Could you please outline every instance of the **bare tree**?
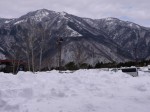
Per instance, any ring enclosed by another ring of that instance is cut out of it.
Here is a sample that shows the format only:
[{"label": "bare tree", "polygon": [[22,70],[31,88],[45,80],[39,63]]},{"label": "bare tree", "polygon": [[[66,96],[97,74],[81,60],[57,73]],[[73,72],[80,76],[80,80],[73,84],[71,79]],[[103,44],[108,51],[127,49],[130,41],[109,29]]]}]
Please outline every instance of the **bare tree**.
[{"label": "bare tree", "polygon": [[30,43],[29,32],[27,26],[23,26],[21,27],[20,25],[20,28],[21,30],[18,29],[18,27],[16,28],[17,32],[17,35],[15,35],[17,39],[17,41],[18,41],[22,42],[21,46],[17,46],[22,48],[22,52],[25,54],[27,61],[28,67],[28,71],[31,71],[31,60],[30,62],[31,58],[30,60],[31,54]]},{"label": "bare tree", "polygon": [[30,41],[31,55],[32,60],[31,58],[32,62],[32,71],[35,72],[35,67],[34,63],[35,65],[34,61],[34,57],[35,59],[34,54],[34,47],[35,37],[35,33],[33,28],[33,34],[32,32],[29,36]]},{"label": "bare tree", "polygon": [[[47,31],[47,26],[42,26],[41,24],[40,27],[38,28],[38,31],[40,36],[39,38],[39,47],[40,47],[40,57],[39,57],[39,71],[41,71],[41,68],[42,66],[41,65],[42,65],[43,53],[45,47],[46,47],[46,38],[47,36],[49,37],[50,36],[52,35],[50,33],[48,33],[48,31]],[[47,35],[48,34],[48,35]]]},{"label": "bare tree", "polygon": [[20,65],[20,63],[22,59],[22,50],[19,46],[18,47],[16,43],[13,43],[11,47],[11,57],[12,61],[11,59],[12,64],[13,74],[15,74],[15,71],[18,70],[18,69]]},{"label": "bare tree", "polygon": [[27,60],[28,67],[28,71],[31,71],[31,63],[30,59],[31,61],[30,57],[31,53],[29,45],[29,42],[30,44],[29,39],[27,33],[21,36],[23,41],[24,41],[24,42],[23,46],[25,55]]},{"label": "bare tree", "polygon": [[35,23],[31,22],[33,23],[30,23],[30,27],[28,28],[30,28],[27,32],[27,41],[29,46],[27,47],[29,47],[29,51],[27,52],[28,54],[28,58],[29,56],[30,51],[31,53],[31,60],[32,72],[35,72],[35,51],[36,47],[37,35],[37,28],[35,27],[37,27]]},{"label": "bare tree", "polygon": [[28,71],[31,71],[31,67],[30,60],[30,51],[26,49],[25,53],[27,58],[28,67]]},{"label": "bare tree", "polygon": [[[46,37],[52,35],[48,32],[47,27],[48,26],[40,24],[42,26],[39,26],[39,24],[34,22],[29,20],[27,23],[29,24],[24,24],[21,26],[20,27],[21,30],[17,29],[18,31],[17,30],[17,34],[16,36],[20,38],[16,38],[21,40],[18,40],[22,42],[21,47],[22,47],[25,54],[28,65],[28,69],[30,72],[31,68],[34,73],[37,69],[40,71],[42,67],[43,53],[46,46],[47,40],[46,42]],[[37,57],[39,56],[39,61],[38,61]],[[36,65],[38,66],[35,66]]]},{"label": "bare tree", "polygon": [[41,66],[43,55],[43,50],[44,42],[45,32],[44,31],[40,32],[42,33],[41,37],[40,48],[40,53],[39,66],[39,71],[41,71]]},{"label": "bare tree", "polygon": [[28,24],[24,26],[23,27],[21,32],[19,36],[21,37],[22,45],[22,46],[24,49],[25,54],[27,59],[28,65],[28,70],[30,71],[32,67],[32,71],[35,72],[35,47],[36,49],[35,43],[37,39],[36,36],[37,38],[37,33],[36,24],[34,23],[30,24],[32,23]]}]

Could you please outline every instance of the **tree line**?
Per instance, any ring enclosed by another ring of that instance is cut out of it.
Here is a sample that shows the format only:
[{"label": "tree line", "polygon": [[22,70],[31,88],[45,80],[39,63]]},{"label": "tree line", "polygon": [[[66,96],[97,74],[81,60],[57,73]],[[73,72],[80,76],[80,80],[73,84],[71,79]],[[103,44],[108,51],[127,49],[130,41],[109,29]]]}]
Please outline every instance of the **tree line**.
[{"label": "tree line", "polygon": [[[62,70],[72,70],[87,69],[91,69],[106,68],[114,68],[129,67],[135,66],[137,67],[141,67],[145,66],[150,65],[150,60],[142,60],[144,61],[134,62],[136,61],[121,62],[120,63],[114,62],[105,63],[101,62],[97,62],[95,65],[91,65],[87,63],[83,63],[77,64],[74,62],[70,62],[64,65],[61,69]],[[41,70],[43,71],[51,70],[55,69],[57,70],[60,68],[56,67],[51,67],[53,68],[49,69],[46,67]]]}]

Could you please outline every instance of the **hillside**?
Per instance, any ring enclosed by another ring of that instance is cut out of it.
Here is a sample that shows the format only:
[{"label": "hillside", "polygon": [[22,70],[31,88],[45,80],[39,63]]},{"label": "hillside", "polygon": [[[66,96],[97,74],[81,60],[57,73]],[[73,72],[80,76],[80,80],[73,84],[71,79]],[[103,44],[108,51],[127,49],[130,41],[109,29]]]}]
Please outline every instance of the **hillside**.
[{"label": "hillside", "polygon": [[50,60],[54,64],[56,65],[58,57],[58,51],[57,38],[63,38],[62,49],[62,60],[63,64],[73,61],[82,63],[85,62],[90,64],[94,64],[98,62],[111,62],[115,61],[117,62],[121,62],[138,59],[138,60],[149,59],[150,57],[150,29],[136,24],[131,22],[125,21],[120,20],[116,18],[109,18],[97,19],[83,18],[72,15],[65,12],[59,12],[51,11],[46,9],[42,9],[36,11],[30,12],[24,15],[19,18],[11,19],[4,19],[0,18],[0,55],[5,55],[5,57],[10,59],[15,58],[19,50],[19,55],[23,60],[27,60],[27,57],[31,57],[31,51],[35,52],[34,53],[35,61],[37,64],[40,57],[41,49],[42,47],[42,59],[43,65]]}]

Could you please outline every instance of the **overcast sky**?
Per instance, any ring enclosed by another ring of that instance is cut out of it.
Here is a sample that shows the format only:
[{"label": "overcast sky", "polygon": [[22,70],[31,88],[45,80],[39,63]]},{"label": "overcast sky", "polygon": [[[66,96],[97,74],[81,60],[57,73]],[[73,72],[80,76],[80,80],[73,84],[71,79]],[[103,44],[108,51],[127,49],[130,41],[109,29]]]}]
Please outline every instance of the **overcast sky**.
[{"label": "overcast sky", "polygon": [[114,17],[127,21],[135,22],[135,23],[149,27],[150,27],[150,0],[0,0],[0,17],[3,18],[15,18],[25,14],[28,12],[36,10],[45,8],[46,9],[53,10],[59,12],[60,12],[64,11],[81,17],[85,17],[97,19],[109,17]]}]

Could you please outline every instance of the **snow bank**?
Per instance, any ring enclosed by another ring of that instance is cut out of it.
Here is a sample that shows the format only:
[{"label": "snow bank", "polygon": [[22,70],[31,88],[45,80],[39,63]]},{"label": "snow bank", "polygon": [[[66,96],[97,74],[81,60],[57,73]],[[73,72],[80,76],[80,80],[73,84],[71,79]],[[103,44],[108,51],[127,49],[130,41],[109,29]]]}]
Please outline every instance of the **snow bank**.
[{"label": "snow bank", "polygon": [[109,71],[91,70],[80,70],[73,73],[65,72],[67,73],[58,73],[58,71],[43,72],[39,72],[34,74],[29,72],[20,72],[16,75],[0,73],[0,112],[134,112],[132,111],[139,112],[149,112],[150,108],[150,73],[146,73],[142,72],[139,73],[139,77],[132,77],[120,71],[116,72]]}]

